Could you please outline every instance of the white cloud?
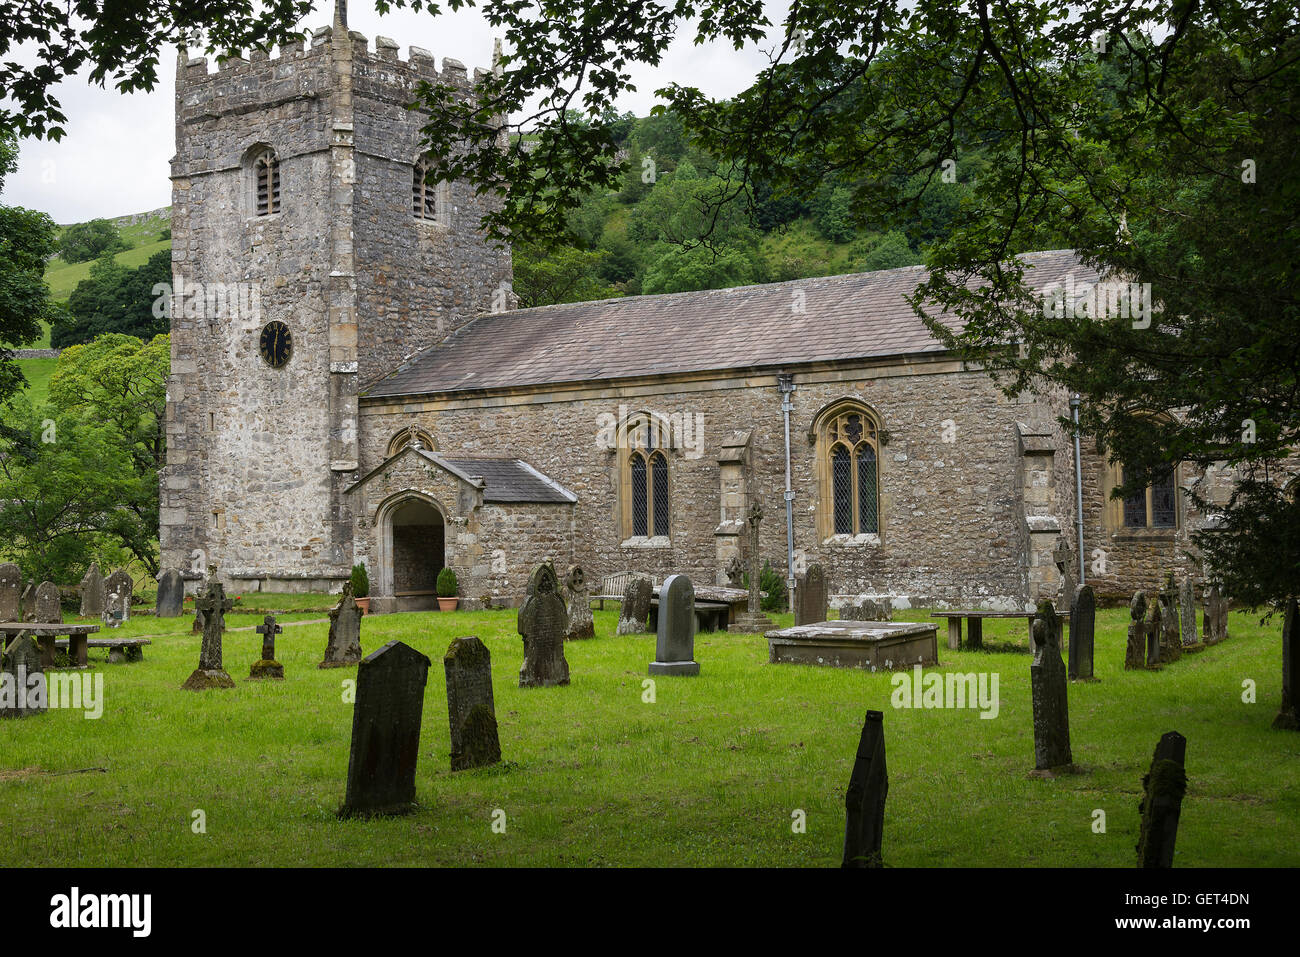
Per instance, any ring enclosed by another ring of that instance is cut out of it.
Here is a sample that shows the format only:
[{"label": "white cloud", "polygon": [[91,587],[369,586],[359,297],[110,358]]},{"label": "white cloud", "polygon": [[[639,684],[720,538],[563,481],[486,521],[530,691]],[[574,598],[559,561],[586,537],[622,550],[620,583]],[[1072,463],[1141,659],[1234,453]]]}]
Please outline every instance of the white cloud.
[{"label": "white cloud", "polygon": [[[62,141],[23,140],[18,169],[6,181],[3,202],[46,211],[60,224],[145,211],[170,204],[169,164],[175,146],[173,95],[175,51],[169,48],[161,58],[157,89],[125,95],[89,85],[83,74],[61,83],[56,92],[69,119]],[[654,90],[675,80],[694,85],[714,96],[731,96],[745,88],[764,62],[757,50],[736,51],[726,44],[695,46],[685,34],[674,41],[656,70],[634,64],[629,70],[638,89],[620,100],[618,107],[644,116],[655,102]],[[353,2],[349,8],[349,27],[372,39],[379,34],[401,43],[403,57],[411,44],[431,50],[440,63],[443,56],[461,60],[471,69],[489,66],[494,32],[478,10],[447,11],[437,18],[401,9],[381,18],[372,8]],[[319,3],[304,27],[324,26],[332,19],[333,3]],[[785,11],[783,5],[769,9],[768,17],[778,24]]]}]

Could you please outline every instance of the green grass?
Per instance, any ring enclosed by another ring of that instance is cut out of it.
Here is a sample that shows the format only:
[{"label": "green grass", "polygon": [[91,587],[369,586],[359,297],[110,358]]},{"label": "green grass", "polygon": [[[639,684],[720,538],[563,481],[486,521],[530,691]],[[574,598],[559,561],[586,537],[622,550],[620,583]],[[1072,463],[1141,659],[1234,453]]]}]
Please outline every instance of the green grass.
[{"label": "green grass", "polygon": [[[522,648],[512,611],[380,616],[364,619],[364,650],[400,638],[431,657],[417,774],[418,811],[402,819],[339,822],[335,816],[345,785],[352,712],[341,691],[352,669],[319,671],[327,626],[288,627],[276,646],[288,677],[282,684],[245,682],[261,641],[252,631],[227,633],[224,661],[238,688],[195,694],[179,688],[197,662],[198,639],[186,632],[155,640],[141,664],[109,666],[93,651],[92,666],[105,677],[106,709],[99,721],[66,710],[0,725],[0,864],[101,865],[728,865],[835,866],[843,845],[844,795],[865,710],[884,710],[890,783],[883,843],[889,866],[1134,866],[1141,781],[1161,732],[1177,729],[1188,737],[1188,788],[1177,842],[1177,866],[1294,866],[1300,862],[1300,799],[1293,783],[1300,736],[1268,728],[1279,705],[1279,625],[1235,612],[1229,641],[1153,673],[1122,671],[1125,609],[1099,612],[1096,683],[1070,686],[1072,742],[1082,773],[1046,781],[1029,777],[1033,756],[1028,654],[947,651],[940,632],[942,670],[991,671],[1000,675],[1000,713],[991,721],[970,710],[903,710],[890,707],[891,675],[768,663],[762,637],[704,634],[696,639],[700,678],[658,679],[656,703],[641,700],[654,636],[614,637],[615,611],[596,612],[597,639],[565,646],[573,681],[567,688],[518,689]],[[451,775],[442,656],[451,637],[473,633],[492,651],[496,706],[505,765]],[[1000,647],[1026,643],[1023,620],[986,623],[986,640]],[[1258,703],[1241,703],[1242,680],[1258,682]],[[127,633],[144,633],[165,623],[136,618]],[[807,812],[807,833],[791,833],[794,810]],[[492,833],[493,810],[506,812],[506,834]],[[1095,808],[1106,811],[1106,834],[1092,833]],[[206,815],[206,834],[190,829],[196,808]],[[256,618],[232,614],[232,627]],[[188,618],[165,625],[187,630]]]},{"label": "green grass", "polygon": [[25,394],[34,407],[38,409],[45,403],[48,398],[50,379],[57,365],[57,359],[49,358],[47,359],[25,359],[15,360],[27,380],[27,386]]},{"label": "green grass", "polygon": [[[46,268],[45,279],[50,288],[52,297],[58,301],[66,301],[79,282],[89,277],[92,261],[68,264],[55,256]],[[161,250],[170,248],[171,240],[153,240],[114,255],[115,261],[125,266],[136,267],[142,265],[153,255]],[[48,335],[45,340],[46,346],[34,345],[29,348],[48,348]],[[152,235],[158,235],[156,229]]]}]

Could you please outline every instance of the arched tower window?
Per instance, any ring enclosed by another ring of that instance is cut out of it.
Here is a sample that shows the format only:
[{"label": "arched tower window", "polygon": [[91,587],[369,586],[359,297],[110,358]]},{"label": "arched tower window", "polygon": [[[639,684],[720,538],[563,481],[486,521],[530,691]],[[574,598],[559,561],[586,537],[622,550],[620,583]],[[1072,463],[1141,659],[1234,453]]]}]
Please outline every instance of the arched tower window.
[{"label": "arched tower window", "polygon": [[670,533],[670,469],[667,451],[670,435],[657,420],[645,414],[639,414],[628,419],[620,433],[618,451],[621,461],[621,498],[623,505],[623,538],[669,537]]},{"label": "arched tower window", "polygon": [[254,215],[263,216],[281,212],[281,194],[280,163],[274,150],[268,147],[254,147],[251,165],[252,204]]},{"label": "arched tower window", "polygon": [[450,226],[450,185],[444,181],[428,182],[430,165],[427,158],[422,158],[414,164],[412,186],[412,214],[415,219],[434,223],[443,226]]},{"label": "arched tower window", "polygon": [[821,505],[818,515],[822,536],[843,535],[878,535],[880,530],[879,451],[881,430],[877,419],[871,411],[859,403],[845,402],[826,410],[818,419],[813,434],[820,473]]},{"label": "arched tower window", "polygon": [[394,435],[389,442],[386,457],[391,457],[408,446],[415,445],[426,451],[437,451],[438,447],[432,435],[426,430],[417,426],[409,426]]}]

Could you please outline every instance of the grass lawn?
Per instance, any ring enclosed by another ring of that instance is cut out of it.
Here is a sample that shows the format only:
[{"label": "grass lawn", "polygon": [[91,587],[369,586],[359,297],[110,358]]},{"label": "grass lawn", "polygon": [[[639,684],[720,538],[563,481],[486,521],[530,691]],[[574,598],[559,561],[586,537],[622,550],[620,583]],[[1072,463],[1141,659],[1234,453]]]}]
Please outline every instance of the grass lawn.
[{"label": "grass lawn", "polygon": [[21,359],[16,362],[28,383],[24,393],[34,408],[39,410],[48,399],[50,380],[59,360],[53,358]]},{"label": "grass lawn", "polygon": [[[179,690],[199,655],[187,619],[134,619],[126,633],[160,633],[140,664],[109,666],[92,650],[93,671],[105,675],[105,711],[98,721],[67,710],[0,724],[0,865],[148,865],[839,865],[844,825],[843,799],[865,710],[884,710],[890,781],[884,840],[886,865],[1134,866],[1141,780],[1162,731],[1186,734],[1189,789],[1182,809],[1177,866],[1294,866],[1300,863],[1300,794],[1294,786],[1300,735],[1269,730],[1280,699],[1279,622],[1234,612],[1227,642],[1153,673],[1122,671],[1126,609],[1098,612],[1097,683],[1070,686],[1072,742],[1082,774],[1045,781],[1028,777],[1033,764],[1028,654],[1005,649],[1026,642],[1023,620],[986,622],[986,639],[1002,652],[948,652],[940,623],[941,669],[998,673],[1001,710],[991,721],[972,710],[903,710],[890,707],[891,675],[768,663],[762,637],[706,633],[696,639],[700,678],[658,678],[655,704],[641,700],[654,636],[615,637],[616,611],[596,612],[597,639],[565,646],[573,680],[569,687],[521,690],[516,683],[523,652],[512,611],[377,616],[363,621],[364,650],[400,638],[432,658],[424,711],[415,814],[399,819],[339,822],[334,815],[344,791],[352,713],[341,691],[352,669],[320,671],[326,625],[287,627],[276,646],[288,678],[279,684],[243,681],[261,646],[255,632],[227,633],[224,661],[238,688],[197,694]],[[453,636],[479,635],[492,651],[496,706],[505,765],[451,775],[442,655]],[[1242,681],[1258,683],[1258,702],[1241,702]],[[506,812],[506,833],[492,833],[493,809]],[[806,811],[807,833],[791,833],[795,810]],[[1106,834],[1093,833],[1094,809],[1106,812]],[[192,832],[193,811],[204,811],[207,833]],[[230,627],[253,623],[258,616],[238,613]]]},{"label": "grass lawn", "polygon": [[[45,272],[45,279],[51,291],[52,298],[58,301],[66,301],[79,282],[89,277],[92,261],[67,264],[61,258],[55,257],[48,265]],[[153,255],[161,250],[170,248],[171,240],[155,239],[114,255],[115,262],[125,266],[136,267],[142,265]],[[48,348],[48,334],[43,345],[33,345],[29,348]]]}]

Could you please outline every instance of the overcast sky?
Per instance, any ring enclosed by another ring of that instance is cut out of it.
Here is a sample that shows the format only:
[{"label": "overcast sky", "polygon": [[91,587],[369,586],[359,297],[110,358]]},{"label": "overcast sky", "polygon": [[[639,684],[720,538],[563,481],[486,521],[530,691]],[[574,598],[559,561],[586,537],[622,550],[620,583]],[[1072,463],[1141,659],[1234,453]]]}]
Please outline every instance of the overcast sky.
[{"label": "overcast sky", "polygon": [[[82,75],[60,84],[57,95],[68,118],[66,137],[56,143],[30,139],[22,141],[19,169],[6,180],[3,203],[46,211],[60,224],[146,211],[170,205],[169,161],[174,152],[173,106],[175,51],[170,49],[162,59],[158,89],[126,95],[90,85]],[[444,55],[464,62],[471,69],[490,66],[493,32],[475,9],[443,14],[436,19],[427,14],[400,10],[381,18],[368,0],[349,2],[349,27],[373,40],[378,34],[398,42],[402,59],[411,44],[429,49],[440,64]],[[654,102],[653,90],[672,81],[694,84],[713,96],[730,96],[745,88],[764,63],[761,52],[751,49],[739,54],[725,45],[696,47],[683,35],[669,48],[662,66],[655,70],[633,65],[630,71],[638,90],[619,103],[620,108],[644,116]],[[314,29],[332,22],[333,1],[319,2],[303,26]],[[782,21],[786,4],[770,4],[767,17],[775,23]]]}]

